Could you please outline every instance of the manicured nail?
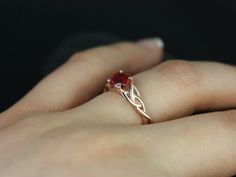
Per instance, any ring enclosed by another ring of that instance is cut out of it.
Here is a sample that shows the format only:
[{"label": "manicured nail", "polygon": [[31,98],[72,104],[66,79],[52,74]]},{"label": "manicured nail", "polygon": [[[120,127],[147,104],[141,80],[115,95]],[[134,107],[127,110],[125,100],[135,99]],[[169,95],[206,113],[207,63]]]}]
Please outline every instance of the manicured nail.
[{"label": "manicured nail", "polygon": [[160,38],[155,38],[156,44],[159,48],[164,49],[165,45],[163,40]]},{"label": "manicured nail", "polygon": [[165,48],[164,47],[164,43],[162,39],[160,38],[149,38],[147,39],[143,39],[138,41],[137,44],[143,47],[152,49],[157,47],[161,49]]}]

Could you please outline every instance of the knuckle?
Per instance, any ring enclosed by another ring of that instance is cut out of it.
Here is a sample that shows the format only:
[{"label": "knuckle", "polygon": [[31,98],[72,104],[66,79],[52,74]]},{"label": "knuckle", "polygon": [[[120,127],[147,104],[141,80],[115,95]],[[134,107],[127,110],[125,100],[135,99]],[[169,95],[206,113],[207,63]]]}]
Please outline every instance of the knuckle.
[{"label": "knuckle", "polygon": [[[101,46],[96,48],[87,50],[74,54],[68,61],[68,66],[79,68],[79,67],[83,67],[84,70],[91,71],[91,75],[93,72],[93,74],[100,69],[107,69],[109,68],[105,67],[104,66],[112,64],[112,57],[109,57],[109,50],[107,46]],[[96,68],[96,70],[91,70],[91,68]]]},{"label": "knuckle", "polygon": [[76,53],[70,57],[69,61],[71,62],[75,62],[83,60],[87,61],[90,60],[97,59],[104,60],[108,59],[111,60],[111,59],[114,54],[119,55],[119,54],[121,55],[123,54],[119,51],[125,51],[122,49],[130,49],[134,48],[131,46],[133,46],[132,42],[120,42],[112,44],[109,45],[105,45],[99,46],[95,48],[93,48],[79,52]]},{"label": "knuckle", "polygon": [[167,77],[167,79],[174,83],[174,84],[178,86],[178,88],[182,90],[183,89],[185,90],[191,88],[195,88],[199,83],[201,78],[195,70],[192,63],[188,61],[182,60],[171,60],[161,64],[158,68],[158,72],[162,74]]},{"label": "knuckle", "polygon": [[100,70],[105,70],[110,72],[111,67],[106,67],[109,66],[113,66],[117,68],[116,70],[120,70],[121,69],[133,71],[137,70],[137,64],[133,64],[135,63],[133,62],[138,60],[136,59],[140,59],[149,55],[149,52],[138,47],[133,42],[129,42],[123,41],[125,42],[120,42],[108,45],[105,45],[83,51],[76,53],[70,57],[66,64],[69,64],[66,66],[77,66],[79,67],[84,66],[84,68],[88,68],[90,72],[90,68],[96,68],[95,72],[96,71]]},{"label": "knuckle", "polygon": [[54,141],[57,146],[62,148],[62,149],[66,148],[67,149],[69,147],[65,146],[61,146],[62,141],[63,143],[64,144],[73,145],[73,147],[70,147],[70,150],[78,152],[80,152],[86,157],[90,158],[99,159],[105,157],[109,159],[109,158],[113,158],[117,154],[122,154],[126,152],[127,151],[131,151],[134,149],[134,145],[129,143],[129,142],[126,137],[121,135],[123,134],[118,131],[114,130],[114,128],[105,128],[103,129],[91,127],[92,128],[83,128],[78,130],[78,128],[74,129],[67,127],[68,128],[63,128],[63,131],[58,129],[58,130],[51,132],[50,133],[50,137],[49,141],[52,142]]},{"label": "knuckle", "polygon": [[[129,58],[124,60],[124,58],[130,57],[133,58],[139,57],[139,52],[137,52],[137,48],[135,46],[132,42],[128,42],[124,41],[125,42],[120,42],[108,45],[105,45],[90,49],[80,52],[76,53],[70,57],[69,62],[72,63],[79,63],[84,62],[92,64],[96,64],[96,67],[98,62],[101,63],[101,62],[107,65],[109,64],[113,64],[115,62],[120,60],[126,62],[127,60],[127,65],[129,61]],[[114,61],[114,57],[118,59]]]},{"label": "knuckle", "polygon": [[[126,136],[122,135],[119,130],[113,130],[117,128],[111,127],[104,127],[102,130],[100,126],[96,128],[94,126],[90,127],[82,128],[78,129],[77,127],[71,128],[72,125],[61,129],[57,129],[56,131],[50,132],[50,136],[46,134],[47,139],[42,142],[48,142],[42,145],[42,149],[46,149],[50,156],[48,161],[51,162],[51,159],[56,159],[60,162],[64,162],[65,156],[62,154],[67,154],[67,158],[73,160],[78,164],[95,163],[93,164],[104,163],[109,162],[109,161],[121,158],[121,155],[132,156],[136,157],[133,149],[133,145],[128,145],[127,140],[124,140]],[[49,143],[50,147],[47,147]]]},{"label": "knuckle", "polygon": [[119,131],[113,130],[109,130],[113,128],[108,128],[108,130],[92,130],[89,134],[89,138],[85,138],[88,139],[82,143],[84,147],[88,147],[88,145],[93,145],[89,147],[91,148],[87,148],[87,154],[93,154],[94,159],[99,159],[100,157],[104,157],[104,156],[113,158],[121,154],[125,154],[128,152],[138,152],[138,150],[136,149],[134,144],[130,142],[130,139],[118,130]]},{"label": "knuckle", "polygon": [[80,63],[84,61],[85,62],[87,62],[95,58],[97,58],[97,54],[92,50],[94,49],[89,49],[91,50],[81,51],[83,52],[78,52],[72,55],[68,61],[70,63],[71,63],[75,64],[79,62]]},{"label": "knuckle", "polygon": [[115,50],[120,51],[122,50],[123,51],[131,52],[135,50],[136,52],[136,48],[134,44],[134,43],[126,41],[122,42],[119,42],[109,46]]}]

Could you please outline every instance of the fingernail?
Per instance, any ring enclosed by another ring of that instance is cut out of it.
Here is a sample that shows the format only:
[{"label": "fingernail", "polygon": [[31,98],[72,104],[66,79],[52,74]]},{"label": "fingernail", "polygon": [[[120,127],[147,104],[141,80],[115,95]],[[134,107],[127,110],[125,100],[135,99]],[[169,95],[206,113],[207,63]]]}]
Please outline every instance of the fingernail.
[{"label": "fingernail", "polygon": [[164,43],[162,39],[160,38],[147,38],[149,39],[144,39],[137,41],[137,44],[141,46],[149,49],[153,49],[159,47],[157,48],[163,49],[164,47]]}]

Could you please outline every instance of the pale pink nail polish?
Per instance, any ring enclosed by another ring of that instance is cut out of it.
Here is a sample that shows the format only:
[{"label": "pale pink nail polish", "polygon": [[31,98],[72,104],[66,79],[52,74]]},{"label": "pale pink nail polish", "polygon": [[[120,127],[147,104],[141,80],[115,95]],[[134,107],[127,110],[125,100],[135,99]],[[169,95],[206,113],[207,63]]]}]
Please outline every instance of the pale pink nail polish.
[{"label": "pale pink nail polish", "polygon": [[164,43],[162,39],[160,38],[149,38],[147,39],[143,39],[138,41],[137,44],[143,47],[153,49],[159,47],[157,48],[163,49],[164,47]]}]

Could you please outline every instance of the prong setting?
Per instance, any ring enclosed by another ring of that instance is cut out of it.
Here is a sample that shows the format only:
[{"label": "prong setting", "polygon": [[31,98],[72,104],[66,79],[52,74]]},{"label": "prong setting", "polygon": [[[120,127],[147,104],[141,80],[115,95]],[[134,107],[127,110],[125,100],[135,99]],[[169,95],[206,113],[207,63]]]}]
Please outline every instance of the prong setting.
[{"label": "prong setting", "polygon": [[111,79],[109,77],[107,80],[107,83],[111,83]]},{"label": "prong setting", "polygon": [[134,79],[127,73],[122,70],[120,70],[120,71],[116,73],[111,77],[107,79],[107,83],[106,88],[108,88],[104,91],[108,91],[111,90],[120,93],[136,110],[140,115],[142,120],[142,123],[145,124],[149,124],[153,123],[153,122],[150,116],[146,113],[146,109],[144,104],[141,98],[140,99],[140,94],[137,88],[134,86],[133,81]]},{"label": "prong setting", "polygon": [[116,85],[115,83],[115,88],[120,89],[122,88],[122,84],[121,83],[117,83]]}]

